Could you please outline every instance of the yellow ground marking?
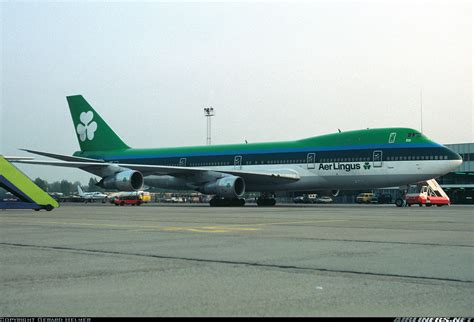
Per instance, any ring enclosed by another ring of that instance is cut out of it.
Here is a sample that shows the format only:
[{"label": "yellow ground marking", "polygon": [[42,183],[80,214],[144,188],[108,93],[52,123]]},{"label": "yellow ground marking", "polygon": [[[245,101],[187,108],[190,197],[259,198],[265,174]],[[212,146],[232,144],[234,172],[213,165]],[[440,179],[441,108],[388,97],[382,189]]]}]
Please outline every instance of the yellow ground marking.
[{"label": "yellow ground marking", "polygon": [[241,232],[250,232],[262,230],[264,226],[283,225],[288,225],[315,224],[327,222],[341,222],[347,220],[319,220],[301,221],[279,222],[258,223],[248,224],[240,224],[220,226],[169,226],[147,225],[134,225],[112,224],[96,223],[74,222],[48,221],[43,221],[35,220],[31,221],[5,220],[0,220],[0,222],[4,222],[17,224],[34,225],[53,225],[76,226],[80,226],[98,228],[108,228],[129,230],[139,232],[154,230],[169,231],[178,231],[204,233],[218,233]]},{"label": "yellow ground marking", "polygon": [[210,233],[225,233],[229,232],[246,231],[252,231],[263,230],[260,228],[245,228],[229,226],[210,226],[206,227],[168,227],[163,230],[170,231],[189,231],[193,232]]},{"label": "yellow ground marking", "polygon": [[238,225],[241,226],[245,226],[249,225],[256,226],[277,225],[283,225],[302,224],[310,224],[328,222],[337,222],[348,221],[346,220],[338,220],[334,219],[336,220],[319,220],[301,221],[281,222],[258,223],[254,224],[248,224]]}]

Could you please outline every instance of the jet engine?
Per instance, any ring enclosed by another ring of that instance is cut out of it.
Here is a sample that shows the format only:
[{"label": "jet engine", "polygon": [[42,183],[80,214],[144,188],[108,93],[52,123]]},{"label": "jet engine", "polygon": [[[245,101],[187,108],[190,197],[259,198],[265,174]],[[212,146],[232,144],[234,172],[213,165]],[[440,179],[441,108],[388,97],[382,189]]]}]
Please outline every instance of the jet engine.
[{"label": "jet engine", "polygon": [[126,170],[128,171],[123,171],[115,174],[115,175],[103,178],[98,184],[101,187],[108,189],[116,189],[121,191],[125,191],[140,190],[143,186],[144,181],[143,176],[139,171],[131,170]]},{"label": "jet engine", "polygon": [[245,181],[241,177],[233,176],[227,176],[217,180],[213,182],[208,183],[202,186],[199,191],[206,194],[213,194],[223,198],[241,198],[245,192]]}]

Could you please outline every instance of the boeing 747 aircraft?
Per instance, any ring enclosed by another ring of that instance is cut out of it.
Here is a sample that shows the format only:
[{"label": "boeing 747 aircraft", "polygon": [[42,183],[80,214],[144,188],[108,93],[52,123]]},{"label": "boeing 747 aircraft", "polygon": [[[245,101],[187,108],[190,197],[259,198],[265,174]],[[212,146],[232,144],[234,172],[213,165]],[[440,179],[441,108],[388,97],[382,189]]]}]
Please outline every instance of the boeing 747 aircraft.
[{"label": "boeing 747 aircraft", "polygon": [[31,150],[25,151],[56,159],[60,161],[28,160],[18,160],[19,163],[38,164],[78,168],[101,177],[100,186],[124,191],[139,190],[145,185],[176,190],[193,190],[212,195],[211,206],[244,205],[244,192],[260,192],[262,196],[258,200],[258,205],[275,205],[274,193],[278,191],[330,191],[336,196],[339,190],[364,189],[402,186],[438,177],[454,170],[462,163],[461,157],[446,147],[431,140],[417,130],[406,128],[379,128],[342,132],[292,141],[261,143],[142,149],[131,148],[123,142],[81,95],[67,97],[69,107],[80,147],[79,151],[70,156]]}]

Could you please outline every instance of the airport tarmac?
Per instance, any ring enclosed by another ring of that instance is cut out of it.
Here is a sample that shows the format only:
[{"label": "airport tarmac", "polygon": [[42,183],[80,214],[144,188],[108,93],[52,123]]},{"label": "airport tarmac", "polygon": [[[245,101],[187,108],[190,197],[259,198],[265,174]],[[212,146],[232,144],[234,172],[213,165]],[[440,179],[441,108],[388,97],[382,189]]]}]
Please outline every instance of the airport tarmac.
[{"label": "airport tarmac", "polygon": [[41,211],[10,210],[0,211],[0,313],[4,316],[338,316],[473,316],[474,246],[473,232],[474,206],[396,208],[392,205],[329,205],[226,208],[212,208],[205,206],[169,206],[115,207],[111,205],[66,205],[51,212]]}]

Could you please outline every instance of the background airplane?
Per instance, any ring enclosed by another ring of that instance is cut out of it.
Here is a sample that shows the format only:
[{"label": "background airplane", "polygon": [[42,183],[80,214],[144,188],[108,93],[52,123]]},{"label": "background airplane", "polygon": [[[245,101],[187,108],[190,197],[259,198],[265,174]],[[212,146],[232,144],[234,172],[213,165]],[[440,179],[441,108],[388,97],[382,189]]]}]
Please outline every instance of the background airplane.
[{"label": "background airplane", "polygon": [[100,192],[84,192],[82,188],[79,186],[78,185],[77,189],[80,197],[85,199],[85,201],[90,201],[99,200],[105,202],[105,201],[108,197],[108,195]]},{"label": "background airplane", "polygon": [[126,145],[81,95],[67,96],[67,100],[81,150],[70,156],[31,150],[25,151],[61,160],[60,161],[20,160],[16,162],[78,168],[101,177],[100,186],[121,191],[140,190],[143,185],[179,190],[193,190],[216,196],[210,201],[211,206],[244,205],[244,192],[261,192],[261,197],[257,200],[257,205],[275,205],[274,193],[278,191],[319,191],[323,195],[337,195],[339,190],[378,188],[400,186],[427,180],[443,175],[457,168],[463,162],[460,156],[442,145],[431,140],[418,131],[408,128],[383,128],[341,132],[293,141],[260,143],[147,149],[134,149]]}]

